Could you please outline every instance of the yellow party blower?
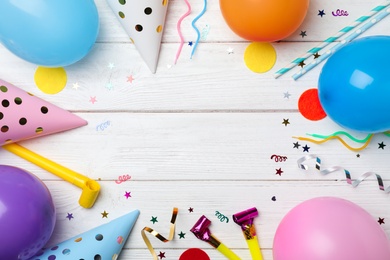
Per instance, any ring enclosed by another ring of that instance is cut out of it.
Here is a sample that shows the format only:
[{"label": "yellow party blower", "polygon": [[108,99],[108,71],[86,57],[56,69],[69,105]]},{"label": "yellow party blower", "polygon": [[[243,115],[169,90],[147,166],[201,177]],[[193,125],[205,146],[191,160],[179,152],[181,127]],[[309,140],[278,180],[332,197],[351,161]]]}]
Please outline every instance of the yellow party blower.
[{"label": "yellow party blower", "polygon": [[233,217],[234,222],[238,224],[241,228],[247,243],[253,260],[263,260],[259,245],[257,240],[255,227],[253,223],[254,217],[258,216],[258,212],[256,208],[251,208],[244,211],[234,214]]},{"label": "yellow party blower", "polygon": [[91,208],[94,204],[99,194],[100,190],[100,186],[98,182],[78,173],[71,170],[50,160],[35,153],[15,143],[12,143],[1,146],[5,149],[17,155],[52,173],[66,181],[69,182],[82,189],[82,192],[79,201],[80,206],[87,208]]},{"label": "yellow party blower", "polygon": [[238,256],[225,245],[212,235],[211,234],[209,229],[208,228],[211,223],[212,222],[203,215],[200,218],[196,223],[191,230],[192,233],[199,239],[208,243],[215,248],[226,257],[231,260],[241,260]]}]

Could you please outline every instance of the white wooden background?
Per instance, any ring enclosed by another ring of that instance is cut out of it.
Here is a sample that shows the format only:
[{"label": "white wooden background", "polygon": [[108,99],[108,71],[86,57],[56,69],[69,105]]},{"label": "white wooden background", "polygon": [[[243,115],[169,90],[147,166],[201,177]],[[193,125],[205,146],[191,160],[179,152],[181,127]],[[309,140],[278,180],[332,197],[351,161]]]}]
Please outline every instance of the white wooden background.
[{"label": "white wooden background", "polygon": [[[187,9],[183,0],[170,0],[157,73],[152,75],[105,1],[97,0],[101,27],[97,43],[87,57],[76,64],[66,67],[69,82],[63,91],[54,95],[44,94],[36,87],[33,78],[37,66],[21,60],[0,45],[0,77],[50,102],[75,113],[88,121],[87,126],[58,134],[22,142],[24,146],[63,165],[99,181],[103,189],[93,209],[83,209],[77,203],[80,190],[32,164],[4,150],[0,150],[0,163],[18,166],[30,171],[45,181],[51,192],[57,208],[57,225],[49,245],[53,245],[118,217],[134,209],[139,209],[141,214],[119,259],[152,259],[139,232],[147,225],[167,236],[173,206],[179,208],[175,239],[165,244],[152,237],[151,241],[157,252],[165,252],[166,259],[177,259],[188,248],[197,247],[206,251],[212,259],[225,259],[220,253],[195,237],[189,230],[203,213],[213,222],[210,228],[213,234],[244,259],[250,259],[250,254],[240,229],[232,220],[232,214],[255,206],[261,214],[255,220],[264,259],[271,260],[273,239],[278,224],[288,211],[302,201],[319,196],[335,196],[353,201],[368,211],[375,219],[384,218],[383,230],[390,236],[390,196],[379,190],[374,179],[366,180],[358,188],[351,188],[341,172],[323,176],[313,170],[305,172],[297,168],[296,160],[307,154],[301,147],[307,144],[310,148],[309,153],[320,155],[324,167],[343,166],[356,178],[368,170],[381,174],[386,186],[390,185],[389,138],[383,135],[376,135],[370,145],[358,154],[350,151],[335,140],[319,145],[302,141],[299,149],[293,149],[294,136],[304,136],[306,132],[328,134],[342,129],[329,119],[313,122],[306,119],[298,112],[297,103],[300,96],[306,89],[316,88],[321,65],[297,81],[291,79],[292,72],[275,81],[272,73],[367,12],[380,2],[364,0],[312,1],[305,21],[291,37],[273,45],[277,53],[276,65],[271,71],[263,74],[252,73],[244,64],[243,54],[249,43],[235,35],[227,26],[222,17],[217,0],[210,0],[205,14],[197,23],[198,27],[211,26],[207,38],[200,43],[192,60],[188,59],[192,48],[185,44],[177,65],[172,65],[180,42],[175,23]],[[182,30],[186,41],[195,41],[196,35],[190,23],[203,7],[203,1],[190,0],[193,12],[182,22]],[[387,34],[390,30],[389,17],[385,19],[362,36]],[[347,10],[350,16],[335,17],[330,13],[338,9]],[[286,162],[275,162],[269,158],[274,154],[288,156]],[[216,210],[229,217],[229,223],[220,222],[215,215]],[[115,183],[119,176],[130,174],[131,179],[119,185]],[[96,127],[109,120],[110,126],[99,132]],[[378,143],[383,142],[388,145],[383,149],[378,149]],[[126,190],[132,193],[130,198],[123,197]],[[97,102],[93,104],[88,100],[95,95]],[[108,218],[102,218],[102,211],[109,212]],[[324,10],[326,15],[320,18],[318,10]],[[68,221],[66,213],[72,213],[74,218]],[[153,215],[159,220],[154,224],[150,221]],[[308,34],[303,39],[299,34],[301,30]],[[135,80],[131,83],[126,80],[131,74]],[[280,167],[284,171],[280,176],[275,173]],[[178,235],[181,231],[187,233],[181,240]],[[286,126],[281,123],[286,119],[291,123]],[[288,98],[284,97],[285,92],[292,95]],[[113,88],[106,87],[110,81]],[[230,47],[234,53],[227,53]]]}]

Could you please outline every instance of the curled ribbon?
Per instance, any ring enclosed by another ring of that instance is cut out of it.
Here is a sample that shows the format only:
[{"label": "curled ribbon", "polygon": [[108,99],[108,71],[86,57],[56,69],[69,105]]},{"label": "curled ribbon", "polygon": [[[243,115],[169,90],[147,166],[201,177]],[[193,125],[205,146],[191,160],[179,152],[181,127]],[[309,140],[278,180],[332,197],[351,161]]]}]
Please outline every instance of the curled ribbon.
[{"label": "curled ribbon", "polygon": [[227,223],[229,222],[229,218],[218,211],[217,210],[215,214],[220,221],[223,222],[226,220],[226,224]]},{"label": "curled ribbon", "polygon": [[308,155],[298,159],[297,164],[298,162],[298,167],[304,170],[308,170],[309,169],[308,165],[304,164],[307,160],[315,159],[316,163],[315,167],[321,174],[326,175],[335,172],[339,171],[343,171],[346,177],[346,179],[347,183],[352,185],[354,188],[358,186],[362,181],[371,176],[375,176],[380,190],[384,191],[386,193],[390,193],[390,186],[385,189],[382,177],[378,174],[373,172],[367,172],[361,175],[358,179],[354,180],[352,180],[351,175],[349,171],[340,166],[335,166],[321,170],[321,160],[318,156],[314,155]]},{"label": "curled ribbon", "polygon": [[154,260],[157,260],[158,258],[157,254],[155,253],[154,249],[145,233],[147,232],[151,234],[161,241],[165,243],[170,241],[173,239],[175,230],[175,224],[178,212],[178,208],[173,208],[172,217],[171,216],[170,226],[170,230],[168,238],[166,238],[151,228],[149,227],[144,227],[142,231],[141,229],[141,234],[143,238],[144,241],[153,257]]}]

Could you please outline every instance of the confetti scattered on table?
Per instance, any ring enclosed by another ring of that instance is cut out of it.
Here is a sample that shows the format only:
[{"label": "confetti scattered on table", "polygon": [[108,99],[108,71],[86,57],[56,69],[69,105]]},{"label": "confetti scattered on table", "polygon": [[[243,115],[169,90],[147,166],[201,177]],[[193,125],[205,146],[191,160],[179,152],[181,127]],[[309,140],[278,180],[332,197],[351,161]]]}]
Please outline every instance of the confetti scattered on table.
[{"label": "confetti scattered on table", "polygon": [[323,109],[318,96],[318,90],[317,88],[313,88],[307,90],[303,92],[298,101],[298,108],[300,112],[305,118],[313,121],[317,121],[322,119],[326,117],[327,116],[324,110]]},{"label": "confetti scattered on table", "polygon": [[127,83],[128,81],[131,85],[133,83],[134,79],[133,75],[131,75],[127,77]]},{"label": "confetti scattered on table", "polygon": [[282,176],[281,175],[283,172],[281,168],[277,169],[275,169],[276,171],[276,175]]},{"label": "confetti scattered on table", "polygon": [[79,86],[80,87],[78,83],[78,82],[74,83],[73,82],[73,87],[72,88],[76,90],[78,90]]},{"label": "confetti scattered on table", "polygon": [[220,221],[221,222],[225,222],[226,220],[226,223],[229,223],[229,218],[223,214],[218,211],[216,211],[215,214]]},{"label": "confetti scattered on table", "polygon": [[166,258],[165,253],[166,252],[161,252],[160,250],[158,257],[161,259]]},{"label": "confetti scattered on table", "polygon": [[170,230],[168,238],[166,238],[156,231],[149,227],[144,227],[141,233],[142,236],[144,241],[153,257],[154,260],[157,260],[158,258],[157,254],[155,253],[154,249],[145,233],[147,232],[151,234],[162,242],[166,243],[167,242],[171,241],[174,237],[176,219],[178,214],[178,208],[173,208],[172,217],[171,216],[170,226]]},{"label": "confetti scattered on table", "polygon": [[293,143],[293,148],[299,149],[300,146],[302,146],[298,143],[300,142],[297,142]]},{"label": "confetti scattered on table", "polygon": [[227,49],[227,53],[229,54],[233,54],[234,53],[234,49],[230,47]]},{"label": "confetti scattered on table", "polygon": [[73,215],[73,213],[67,213],[66,219],[67,217],[69,220],[69,221],[74,218]]},{"label": "confetti scattered on table", "polygon": [[378,222],[380,225],[385,224],[384,218],[380,218],[379,216],[378,221]]},{"label": "confetti scattered on table", "polygon": [[351,175],[349,171],[340,166],[332,166],[332,167],[321,170],[321,159],[316,155],[308,155],[298,159],[297,163],[299,168],[305,170],[309,170],[309,166],[305,163],[311,159],[315,159],[315,166],[316,170],[318,170],[320,174],[324,175],[328,175],[328,174],[341,171],[342,172],[344,172],[346,179],[347,183],[352,185],[352,187],[356,187],[367,178],[371,176],[375,176],[376,177],[379,189],[385,192],[386,193],[390,193],[390,186],[385,189],[384,187],[384,183],[382,178],[379,174],[372,172],[367,172],[363,174],[357,179],[356,178],[353,182]]},{"label": "confetti scattered on table", "polygon": [[274,65],[276,61],[276,52],[272,44],[265,42],[253,42],[248,45],[244,53],[244,60],[247,67],[252,71],[256,73],[264,73],[270,70]]},{"label": "confetti scattered on table", "polygon": [[283,162],[287,160],[288,159],[287,156],[285,156],[273,154],[270,158],[270,159],[275,161],[276,162]]},{"label": "confetti scattered on table", "polygon": [[324,17],[322,16],[326,15],[324,11],[325,10],[318,10],[318,16]]},{"label": "confetti scattered on table", "polygon": [[92,102],[90,103],[95,104],[97,102],[96,97],[97,96],[91,96],[89,102]]},{"label": "confetti scattered on table", "polygon": [[303,152],[309,152],[310,147],[309,147],[306,145],[301,148],[303,148]]},{"label": "confetti scattered on table", "polygon": [[289,99],[291,95],[288,91],[283,93],[284,94],[284,98]]},{"label": "confetti scattered on table", "polygon": [[108,218],[108,214],[110,214],[104,210],[105,211],[101,213],[103,219],[104,218]]},{"label": "confetti scattered on table", "polygon": [[150,221],[154,224],[157,222],[158,222],[157,217],[152,216]]},{"label": "confetti scattered on table", "polygon": [[270,199],[273,201],[276,201],[276,196],[274,196]]},{"label": "confetti scattered on table", "polygon": [[179,258],[179,260],[210,260],[209,256],[202,250],[198,248],[190,248],[183,252]]},{"label": "confetti scattered on table", "polygon": [[178,234],[179,238],[179,239],[183,239],[181,238],[185,239],[185,234],[187,234],[182,232],[182,231]]},{"label": "confetti scattered on table", "polygon": [[57,68],[53,68],[43,67],[39,66],[36,70],[35,72],[34,79],[36,85],[43,93],[50,94],[56,94],[63,90],[65,88],[67,81],[67,75],[65,69],[61,67]]},{"label": "confetti scattered on table", "polygon": [[289,119],[283,119],[282,125],[283,123],[286,127],[289,123],[290,125]]},{"label": "confetti scattered on table", "polygon": [[193,208],[191,207],[187,210],[191,213],[193,212]]},{"label": "confetti scattered on table", "polygon": [[127,200],[130,196],[131,198],[131,192],[128,192],[126,190],[124,195],[126,198]]},{"label": "confetti scattered on table", "polygon": [[386,145],[386,143],[385,145],[383,141],[380,143],[378,143],[378,149],[380,149],[384,150],[384,149]]}]

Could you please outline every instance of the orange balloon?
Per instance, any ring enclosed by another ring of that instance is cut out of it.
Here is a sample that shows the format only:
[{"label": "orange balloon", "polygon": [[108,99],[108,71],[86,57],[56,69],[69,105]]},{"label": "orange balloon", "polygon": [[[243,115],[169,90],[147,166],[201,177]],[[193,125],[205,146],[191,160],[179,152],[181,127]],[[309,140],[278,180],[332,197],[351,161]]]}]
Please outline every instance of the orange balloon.
[{"label": "orange balloon", "polygon": [[287,37],[297,30],[305,18],[309,5],[310,0],[220,0],[220,8],[223,16],[228,25],[236,34],[245,39],[257,42],[271,42],[280,40]]}]

